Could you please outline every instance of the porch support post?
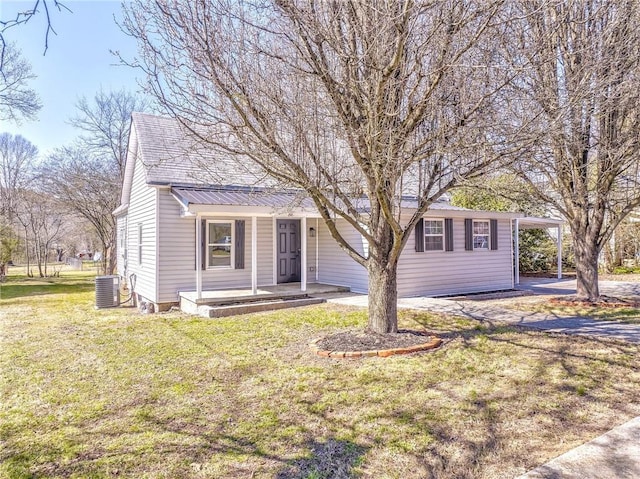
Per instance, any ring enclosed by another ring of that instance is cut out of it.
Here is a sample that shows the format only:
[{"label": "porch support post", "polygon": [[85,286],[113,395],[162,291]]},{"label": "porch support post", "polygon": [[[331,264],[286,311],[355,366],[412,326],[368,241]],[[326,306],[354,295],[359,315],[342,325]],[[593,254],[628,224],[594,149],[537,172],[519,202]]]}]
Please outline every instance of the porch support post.
[{"label": "porch support post", "polygon": [[257,217],[252,215],[251,220],[251,274],[252,294],[257,296],[257,230]]},{"label": "porch support post", "polygon": [[514,277],[515,275],[515,284],[518,285],[520,284],[519,256],[519,220],[517,217],[515,220],[515,224],[514,239],[515,237],[514,246],[514,252],[515,272]]},{"label": "porch support post", "polygon": [[307,219],[304,215],[301,219],[301,276],[300,274],[301,291],[305,292],[307,288],[307,272],[308,268],[307,263]]},{"label": "porch support post", "polygon": [[316,232],[315,237],[315,282],[317,283],[319,280],[319,225],[319,220],[320,219],[316,218],[316,224],[315,228]]},{"label": "porch support post", "polygon": [[558,225],[557,250],[557,278],[562,280],[562,225]]},{"label": "porch support post", "polygon": [[196,242],[195,246],[196,250],[196,284],[197,300],[202,300],[202,243],[203,239],[202,236],[201,217],[198,212],[196,215]]}]

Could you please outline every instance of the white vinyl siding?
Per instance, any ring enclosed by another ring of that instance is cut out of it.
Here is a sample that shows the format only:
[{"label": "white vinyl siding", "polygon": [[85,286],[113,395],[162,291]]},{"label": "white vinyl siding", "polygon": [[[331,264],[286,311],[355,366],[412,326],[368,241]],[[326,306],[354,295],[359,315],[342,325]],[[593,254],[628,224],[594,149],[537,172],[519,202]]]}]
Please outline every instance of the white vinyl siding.
[{"label": "white vinyl siding", "polygon": [[143,260],[143,225],[144,224],[140,223],[137,226],[137,252],[138,264],[142,266]]},{"label": "white vinyl siding", "polygon": [[116,218],[117,243],[117,254],[116,263],[118,275],[123,279],[125,279],[127,275],[126,271],[127,263],[127,254],[128,256],[127,247],[127,215],[123,214]]},{"label": "white vinyl siding", "polygon": [[453,231],[454,251],[439,255],[432,255],[415,252],[413,248],[405,247],[398,264],[398,293],[400,297],[406,297],[423,295],[434,296],[506,289],[513,287],[513,276],[512,255],[510,247],[511,241],[511,223],[509,219],[498,219],[498,239],[499,249],[495,251],[484,249],[477,250],[471,255],[464,248],[465,243],[464,218],[457,217],[453,219]]},{"label": "white vinyl siding", "polygon": [[[196,246],[195,241],[196,217],[180,217],[181,207],[171,195],[169,189],[161,189],[160,194],[159,251],[160,255],[159,270],[160,283],[159,288],[160,302],[177,302],[179,291],[196,291]],[[223,219],[232,222],[237,219],[245,219],[245,269],[217,268],[202,270],[203,290],[212,290],[242,288],[249,288],[251,284],[251,218],[241,217]],[[266,266],[261,264],[260,255],[266,251],[270,259],[271,235],[271,227],[270,222],[258,221],[258,271]],[[270,261],[268,266],[269,280],[267,284],[271,284],[272,268]],[[203,216],[203,220],[216,220],[221,218]],[[259,273],[258,280],[264,279]],[[267,247],[262,243],[267,242]]]},{"label": "white vinyl siding", "polygon": [[[511,241],[511,224],[508,218],[498,220],[498,244],[502,245],[496,252],[488,249],[477,250],[471,262],[469,252],[464,250],[465,238],[463,217],[452,218],[454,251],[443,254],[427,254],[415,251],[410,240],[401,255],[398,266],[398,297],[431,296],[508,289],[513,286],[511,250],[509,246]],[[368,289],[368,279],[366,270],[342,251],[331,237],[327,227],[323,225],[320,227],[319,270],[319,280],[323,283],[350,286],[354,292],[366,293]],[[348,241],[357,248],[361,248],[362,244],[360,235],[344,221],[338,221],[339,230]],[[432,220],[426,216],[425,222]]]},{"label": "white vinyl siding", "polygon": [[[326,225],[322,221],[319,228],[318,249],[319,259],[319,269],[318,274],[320,283],[350,287],[353,292],[367,293],[368,289],[368,277],[366,269],[356,262],[341,249],[331,235]],[[364,247],[361,235],[343,220],[338,220],[338,229],[345,239],[358,251],[364,254]]]},{"label": "white vinyl siding", "polygon": [[[152,301],[157,302],[156,293],[156,210],[157,192],[156,188],[147,185],[145,180],[144,167],[140,159],[136,159],[131,189],[130,204],[127,214],[127,275],[135,274],[135,292]],[[143,235],[139,237],[140,227]]]},{"label": "white vinyl siding", "polygon": [[[159,194],[160,207],[159,236],[159,302],[177,302],[179,291],[196,291],[195,241],[196,217],[180,217],[181,207],[171,195],[169,189],[160,189]],[[203,216],[202,219],[230,221],[245,220],[245,269],[211,269],[202,271],[203,291],[213,290],[251,288],[251,255],[252,221],[250,216],[227,217]],[[273,217],[258,217],[257,222],[257,278],[259,286],[273,285]],[[315,266],[315,238],[308,238],[308,266]],[[308,273],[308,282],[315,280],[315,273]],[[312,226],[316,226],[314,220]]]}]

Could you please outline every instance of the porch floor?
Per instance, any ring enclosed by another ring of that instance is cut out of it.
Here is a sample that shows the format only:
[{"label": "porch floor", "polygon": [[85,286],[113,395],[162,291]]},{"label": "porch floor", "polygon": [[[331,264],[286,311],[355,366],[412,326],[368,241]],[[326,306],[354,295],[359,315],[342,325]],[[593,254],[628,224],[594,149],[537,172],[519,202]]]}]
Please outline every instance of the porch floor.
[{"label": "porch floor", "polygon": [[206,304],[234,303],[251,302],[269,300],[300,296],[329,293],[346,292],[351,290],[347,287],[331,285],[319,283],[307,283],[307,288],[304,292],[300,290],[300,283],[286,283],[270,286],[262,286],[257,289],[255,296],[250,288],[244,289],[235,289],[213,290],[202,291],[201,299],[197,299],[197,291],[186,291],[180,292],[180,298],[188,301],[197,305]]}]

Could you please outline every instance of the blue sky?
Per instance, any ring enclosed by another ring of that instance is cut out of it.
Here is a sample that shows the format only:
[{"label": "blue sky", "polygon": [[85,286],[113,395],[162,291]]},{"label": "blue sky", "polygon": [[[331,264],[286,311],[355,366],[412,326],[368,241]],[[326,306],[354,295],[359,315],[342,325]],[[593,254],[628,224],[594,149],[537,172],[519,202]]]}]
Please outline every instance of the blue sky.
[{"label": "blue sky", "polygon": [[[137,50],[135,40],[122,33],[114,20],[114,16],[121,18],[121,1],[87,0],[80,1],[64,0],[64,4],[70,8],[73,13],[53,11],[52,22],[57,34],[49,36],[49,48],[44,56],[46,23],[43,13],[31,19],[28,24],[15,27],[4,32],[7,42],[15,42],[31,65],[37,78],[29,84],[39,95],[43,106],[36,121],[23,121],[20,126],[7,121],[0,125],[0,132],[19,133],[36,145],[43,155],[54,148],[71,143],[80,133],[67,123],[69,118],[75,115],[75,105],[80,97],[85,96],[90,100],[101,88],[105,91],[125,89],[134,92],[139,90],[136,80],[141,74],[135,69],[117,65],[118,59],[110,54],[109,50],[119,50],[125,58],[132,58]],[[16,11],[24,11],[33,5],[33,0],[0,0],[0,19],[13,18]]]}]

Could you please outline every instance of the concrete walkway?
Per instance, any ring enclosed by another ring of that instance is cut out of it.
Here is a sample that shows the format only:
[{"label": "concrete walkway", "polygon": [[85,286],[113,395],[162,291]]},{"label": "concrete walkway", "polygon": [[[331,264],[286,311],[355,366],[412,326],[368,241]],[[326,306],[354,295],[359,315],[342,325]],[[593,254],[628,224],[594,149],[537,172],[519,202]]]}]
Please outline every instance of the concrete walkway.
[{"label": "concrete walkway", "polygon": [[[560,317],[548,314],[517,311],[499,307],[490,302],[419,297],[398,299],[399,308],[414,309],[466,317],[493,324],[509,324],[543,331],[556,332],[599,338],[607,338],[640,344],[640,326],[616,321],[606,321],[580,317]],[[515,479],[640,479],[640,416],[581,446],[580,446]],[[535,294],[562,295],[575,293],[575,280],[541,280],[537,278],[523,281],[519,289],[525,289]],[[620,297],[640,297],[640,283],[604,282],[600,283],[602,294]],[[327,300],[330,302],[355,306],[367,307],[368,296],[349,294]]]},{"label": "concrete walkway", "polygon": [[[596,320],[580,317],[562,317],[541,313],[524,312],[498,307],[487,302],[464,300],[453,300],[438,298],[415,297],[417,298],[402,298],[398,300],[398,307],[405,309],[413,309],[465,317],[493,324],[507,324],[545,331],[579,335],[590,337],[607,338],[621,340],[640,344],[640,326],[617,321],[610,321]],[[367,307],[367,295],[359,295],[349,294],[344,296],[327,299],[329,302],[362,307]]]},{"label": "concrete walkway", "polygon": [[[398,300],[398,307],[406,309],[414,309],[466,317],[493,324],[500,323],[525,327],[537,330],[579,335],[591,337],[616,339],[640,344],[640,326],[617,321],[594,320],[589,318],[517,311],[497,306],[490,301],[465,300],[421,297],[403,298]],[[576,279],[530,278],[523,278],[517,288],[537,295],[565,295],[574,294],[576,290]],[[600,286],[602,294],[624,298],[640,297],[640,283],[601,281]],[[352,294],[330,299],[328,301],[363,307],[367,307],[367,296]]]},{"label": "concrete walkway", "polygon": [[640,479],[640,416],[622,425],[595,439],[564,454],[516,479]]}]

